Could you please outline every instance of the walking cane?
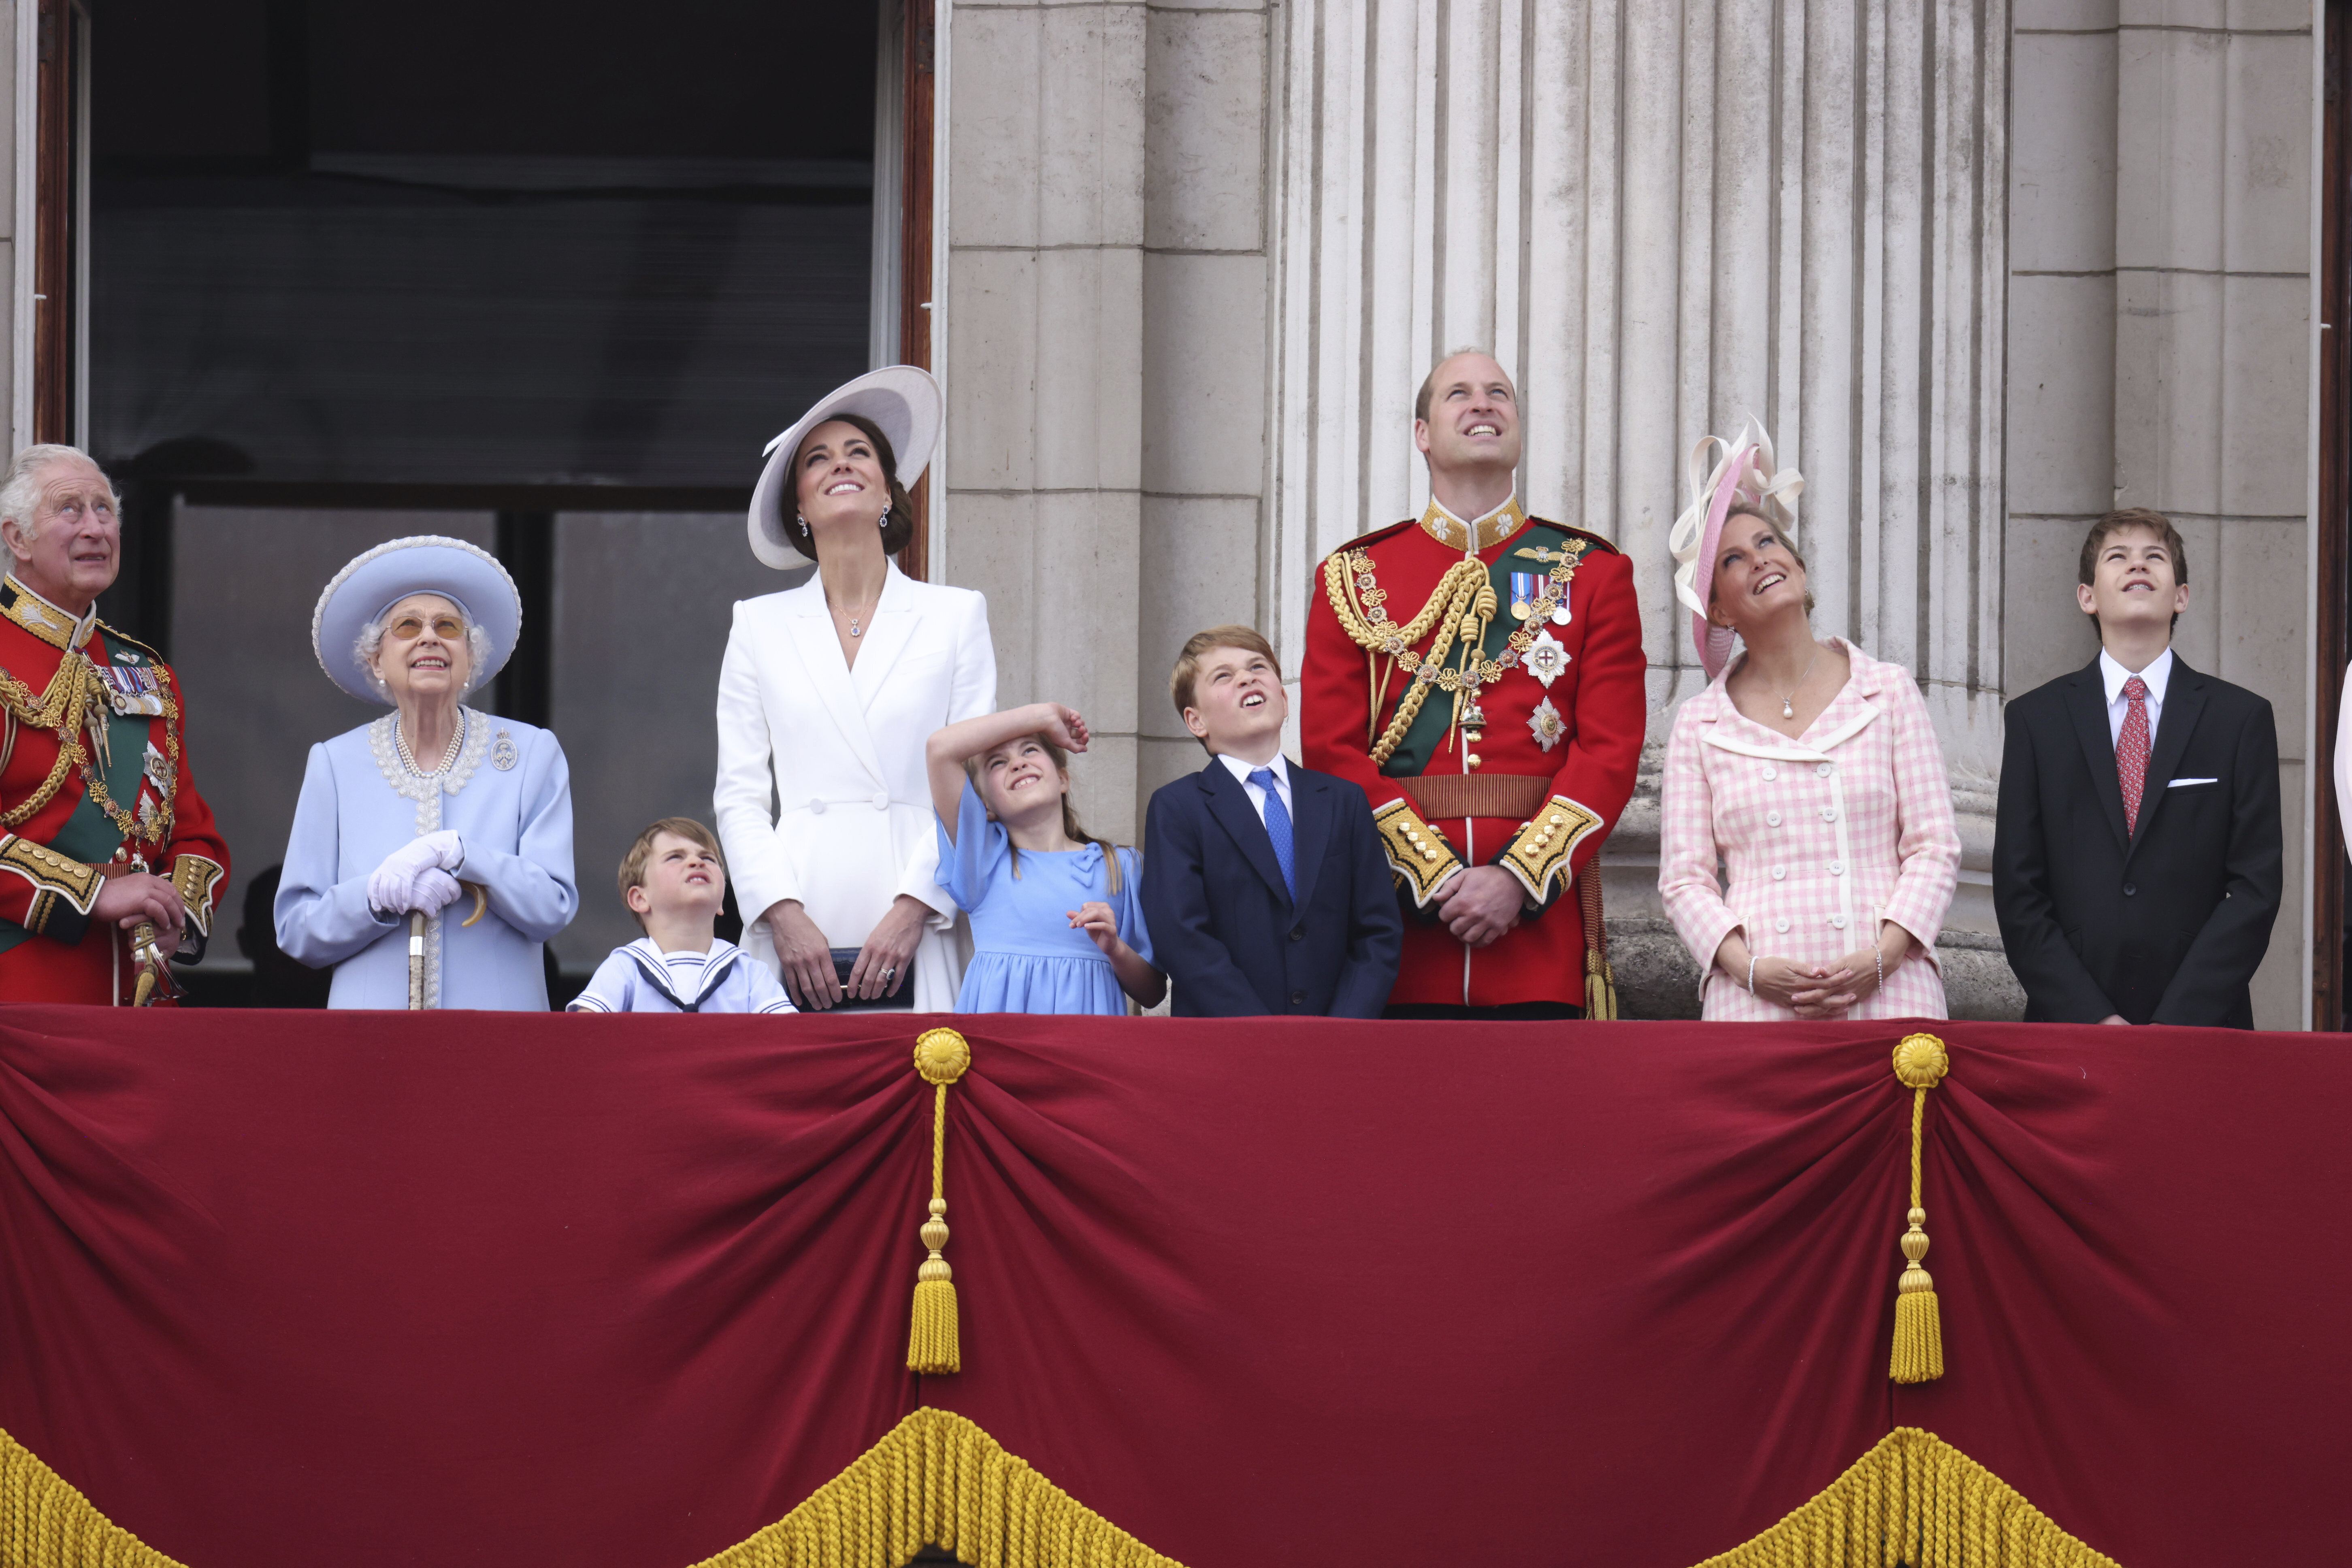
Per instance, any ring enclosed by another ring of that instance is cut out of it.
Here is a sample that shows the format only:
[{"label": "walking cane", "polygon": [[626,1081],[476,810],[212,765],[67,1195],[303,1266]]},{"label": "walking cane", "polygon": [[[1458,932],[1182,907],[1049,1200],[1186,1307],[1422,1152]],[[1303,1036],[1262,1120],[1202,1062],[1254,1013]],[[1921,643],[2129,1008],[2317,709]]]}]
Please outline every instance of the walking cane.
[{"label": "walking cane", "polygon": [[[409,943],[409,1010],[425,1010],[424,963],[425,915],[421,911],[413,911],[411,916]],[[469,928],[482,919],[487,908],[487,889],[481,884],[471,881],[460,881],[461,888],[473,895],[473,910],[461,924],[460,929]]]}]

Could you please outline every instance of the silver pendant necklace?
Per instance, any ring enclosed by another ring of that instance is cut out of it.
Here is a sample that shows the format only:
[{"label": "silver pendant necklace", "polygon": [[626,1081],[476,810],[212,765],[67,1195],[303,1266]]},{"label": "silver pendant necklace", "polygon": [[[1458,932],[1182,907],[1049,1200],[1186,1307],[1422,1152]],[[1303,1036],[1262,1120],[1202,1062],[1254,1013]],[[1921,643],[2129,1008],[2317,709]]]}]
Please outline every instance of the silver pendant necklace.
[{"label": "silver pendant necklace", "polygon": [[1793,720],[1794,714],[1792,700],[1794,691],[1802,688],[1818,661],[1820,647],[1817,643],[1815,653],[1798,680],[1783,697],[1783,717],[1787,720]]}]

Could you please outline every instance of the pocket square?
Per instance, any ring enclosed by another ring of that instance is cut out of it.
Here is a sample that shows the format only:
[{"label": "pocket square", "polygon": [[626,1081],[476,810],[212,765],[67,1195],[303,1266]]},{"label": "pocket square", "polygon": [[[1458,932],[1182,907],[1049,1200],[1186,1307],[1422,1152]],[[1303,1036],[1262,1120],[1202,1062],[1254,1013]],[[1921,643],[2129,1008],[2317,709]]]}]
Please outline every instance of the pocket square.
[{"label": "pocket square", "polygon": [[2219,778],[2207,777],[2203,778],[2179,778],[2169,781],[2168,787],[2180,787],[2211,784],[2220,783]]}]

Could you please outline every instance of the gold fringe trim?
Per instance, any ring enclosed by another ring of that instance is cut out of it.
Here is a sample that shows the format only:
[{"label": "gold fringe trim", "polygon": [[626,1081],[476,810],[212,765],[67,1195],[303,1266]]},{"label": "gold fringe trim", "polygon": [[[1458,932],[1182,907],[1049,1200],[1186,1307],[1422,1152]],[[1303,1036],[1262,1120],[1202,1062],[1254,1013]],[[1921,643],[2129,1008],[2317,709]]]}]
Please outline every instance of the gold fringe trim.
[{"label": "gold fringe trim", "polygon": [[80,1492],[5,1431],[0,1431],[0,1561],[12,1568],[184,1568],[177,1561],[144,1544],[133,1534],[111,1522]]},{"label": "gold fringe trim", "polygon": [[2115,1561],[2068,1535],[1998,1476],[1928,1431],[1898,1426],[1823,1491],[1762,1534],[1724,1554],[1707,1559],[1699,1568],[2120,1568]]},{"label": "gold fringe trim", "polygon": [[1066,1495],[965,1416],[925,1406],[912,1413],[848,1468],[778,1522],[695,1568],[902,1568],[925,1544],[939,1544],[975,1568],[1181,1568]]}]

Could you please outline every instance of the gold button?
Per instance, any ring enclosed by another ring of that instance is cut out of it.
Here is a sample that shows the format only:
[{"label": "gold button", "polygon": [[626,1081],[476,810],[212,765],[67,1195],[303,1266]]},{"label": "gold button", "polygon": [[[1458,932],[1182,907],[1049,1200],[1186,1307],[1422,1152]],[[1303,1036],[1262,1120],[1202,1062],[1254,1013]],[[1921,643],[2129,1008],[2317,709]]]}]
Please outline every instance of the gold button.
[{"label": "gold button", "polygon": [[1555,813],[1551,819],[1554,825],[1564,824],[1567,819],[1563,814]]},{"label": "gold button", "polygon": [[1433,861],[1438,858],[1433,848],[1424,848],[1421,853],[1425,861]]},{"label": "gold button", "polygon": [[1474,753],[1466,756],[1465,760],[1467,768],[1474,771],[1482,765],[1482,759]]}]

